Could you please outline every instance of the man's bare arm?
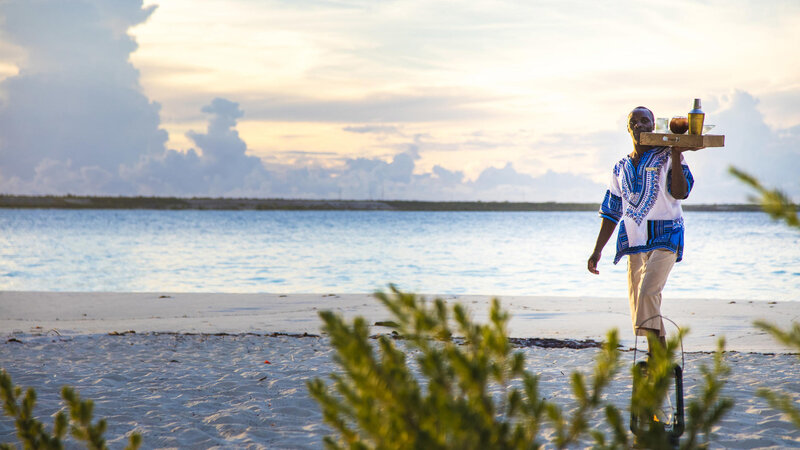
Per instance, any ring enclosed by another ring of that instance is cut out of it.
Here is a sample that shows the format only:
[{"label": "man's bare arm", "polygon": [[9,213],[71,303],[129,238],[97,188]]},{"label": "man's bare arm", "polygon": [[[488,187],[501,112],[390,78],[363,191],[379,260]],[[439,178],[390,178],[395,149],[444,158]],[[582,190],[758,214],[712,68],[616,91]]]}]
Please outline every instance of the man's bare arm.
[{"label": "man's bare arm", "polygon": [[671,176],[671,194],[673,198],[680,200],[687,197],[688,184],[681,165],[681,152],[680,148],[673,147],[672,151]]},{"label": "man's bare arm", "polygon": [[599,231],[594,251],[593,252],[588,260],[588,269],[591,273],[598,274],[597,265],[600,259],[603,249],[612,235],[617,225],[612,221],[603,217],[600,231]]},{"label": "man's bare arm", "polygon": [[703,147],[672,147],[671,150],[672,153],[671,158],[672,161],[671,166],[671,195],[676,199],[681,200],[686,198],[688,194],[688,183],[682,169],[681,160],[681,153],[687,151],[695,151],[705,148]]}]

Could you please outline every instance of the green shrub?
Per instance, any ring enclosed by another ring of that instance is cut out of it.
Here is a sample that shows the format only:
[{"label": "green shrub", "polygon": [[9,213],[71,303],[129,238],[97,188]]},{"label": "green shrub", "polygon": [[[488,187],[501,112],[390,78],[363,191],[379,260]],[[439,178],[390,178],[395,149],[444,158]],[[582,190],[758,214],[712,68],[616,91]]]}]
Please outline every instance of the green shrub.
[{"label": "green shrub", "polygon": [[797,205],[792,203],[786,194],[776,189],[769,189],[763,186],[760,181],[751,175],[732,166],[730,166],[728,171],[741,181],[757,191],[758,196],[751,196],[750,200],[759,204],[763,210],[776,220],[784,220],[790,227],[800,228],[800,220],[797,213]]},{"label": "green shrub", "polygon": [[[757,395],[765,399],[771,406],[787,415],[791,421],[796,427],[800,428],[800,409],[790,395],[778,391],[774,391],[766,388],[762,388],[757,391]],[[800,351],[800,324],[794,322],[791,329],[787,330],[783,330],[772,324],[762,321],[756,321],[753,325],[769,333],[778,341],[790,347]]]},{"label": "green shrub", "polygon": [[700,369],[704,383],[700,388],[699,395],[687,404],[687,430],[685,439],[681,447],[686,449],[699,448],[707,448],[713,437],[711,430],[735,404],[732,398],[722,397],[721,392],[725,384],[725,379],[730,372],[730,368],[724,361],[724,338],[718,340],[718,348],[714,356],[714,363],[712,367],[701,365]]},{"label": "green shrub", "polygon": [[[79,395],[71,388],[66,386],[62,388],[62,396],[69,409],[69,420],[63,410],[58,412],[54,419],[52,434],[47,431],[44,425],[32,415],[36,400],[35,390],[31,388],[27,389],[23,398],[21,388],[13,385],[10,375],[4,370],[0,369],[0,394],[6,414],[15,419],[15,424],[20,442],[25,449],[62,449],[64,445],[63,441],[68,427],[71,434],[76,440],[85,442],[88,449],[107,449],[103,436],[107,425],[104,418],[92,425],[93,405],[92,400],[81,400]],[[141,445],[141,436],[137,433],[132,433],[126,449],[136,450]],[[2,443],[0,449],[11,449],[15,448],[12,444]]]},{"label": "green shrub", "polygon": [[[325,420],[337,434],[323,439],[328,448],[520,449],[541,447],[539,429],[546,426],[553,431],[551,446],[565,448],[590,435],[598,448],[626,448],[631,444],[625,421],[618,408],[604,400],[603,392],[618,372],[621,364],[616,330],[609,332],[589,380],[579,372],[572,373],[571,381],[576,407],[568,417],[557,404],[542,399],[538,391],[537,377],[526,370],[523,352],[513,352],[507,337],[508,314],[502,310],[497,299],[492,300],[489,323],[481,325],[474,323],[463,306],[457,304],[449,308],[441,298],[431,302],[392,288],[392,297],[381,293],[375,295],[392,313],[400,346],[389,336],[378,336],[376,346],[371,345],[366,321],[359,316],[349,325],[340,316],[328,311],[319,313],[342,371],[331,375],[333,382],[329,387],[321,378],[307,383],[311,395],[320,404]],[[719,398],[720,379],[726,372],[720,346],[714,369],[702,369],[706,380],[699,398],[689,404],[691,423],[687,425],[688,436],[683,448],[697,448],[700,434],[710,439],[710,429],[732,405],[732,400]],[[666,348],[651,355],[647,376],[633,375],[638,394],[633,400],[632,409],[647,418],[662,403],[667,390],[670,362],[679,342],[677,337],[670,340]],[[670,448],[662,429],[651,427],[639,438],[653,448]],[[602,409],[610,436],[589,421],[594,412]],[[416,356],[416,376],[406,353]]]},{"label": "green shrub", "polygon": [[[730,167],[729,171],[737,178],[757,191],[759,195],[750,198],[760,204],[761,208],[775,220],[783,220],[791,227],[800,228],[800,221],[797,214],[797,206],[791,202],[786,194],[776,189],[769,189],[763,186],[758,179],[734,167]],[[791,396],[780,392],[763,388],[758,390],[757,394],[768,401],[772,407],[785,413],[796,427],[800,428],[800,409],[795,404]],[[755,321],[755,326],[771,334],[775,339],[784,344],[800,351],[800,324],[795,322],[790,330],[782,330],[774,325],[763,321]]]}]

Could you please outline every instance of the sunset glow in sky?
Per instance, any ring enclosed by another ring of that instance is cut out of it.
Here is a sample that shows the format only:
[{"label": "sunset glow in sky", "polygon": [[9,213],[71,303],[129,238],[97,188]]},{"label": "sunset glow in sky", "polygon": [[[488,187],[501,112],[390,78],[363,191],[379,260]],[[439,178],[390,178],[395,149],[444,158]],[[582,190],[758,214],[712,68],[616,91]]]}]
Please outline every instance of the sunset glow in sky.
[{"label": "sunset glow in sky", "polygon": [[173,1],[166,2],[40,1],[11,0],[0,3],[0,193],[248,196],[307,198],[371,198],[435,200],[600,201],[613,164],[632,149],[625,128],[626,113],[639,104],[650,107],[659,118],[685,114],[699,97],[715,134],[726,134],[726,147],[686,155],[697,181],[692,203],[745,202],[747,190],[726,173],[731,163],[800,198],[800,3],[793,1],[612,2],[574,1]]}]

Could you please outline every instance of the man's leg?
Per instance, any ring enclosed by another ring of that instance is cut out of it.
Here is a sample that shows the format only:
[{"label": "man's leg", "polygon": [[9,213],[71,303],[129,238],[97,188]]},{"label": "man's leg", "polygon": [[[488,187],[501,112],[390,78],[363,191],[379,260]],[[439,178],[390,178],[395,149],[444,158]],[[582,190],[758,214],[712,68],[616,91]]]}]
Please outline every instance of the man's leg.
[{"label": "man's leg", "polygon": [[637,324],[639,301],[639,294],[646,256],[645,252],[628,255],[628,283],[629,305],[633,330],[635,335],[646,335],[639,333],[639,328]]},{"label": "man's leg", "polygon": [[659,249],[645,253],[645,259],[641,272],[641,277],[637,297],[637,313],[636,322],[638,330],[636,334],[641,335],[653,334],[664,346],[666,333],[661,314],[662,291],[676,260],[676,254],[668,250]]}]

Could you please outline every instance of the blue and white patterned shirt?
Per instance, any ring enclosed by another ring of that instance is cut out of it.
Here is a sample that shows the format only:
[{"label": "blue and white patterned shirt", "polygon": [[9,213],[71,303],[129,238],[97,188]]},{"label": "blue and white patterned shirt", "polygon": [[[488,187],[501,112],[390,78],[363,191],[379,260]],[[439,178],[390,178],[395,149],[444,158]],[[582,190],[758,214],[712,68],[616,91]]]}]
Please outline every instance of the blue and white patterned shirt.
[{"label": "blue and white patterned shirt", "polygon": [[[639,162],[638,167],[634,167],[632,159],[628,155],[614,166],[612,178],[599,212],[600,216],[619,224],[619,230],[614,265],[625,255],[639,253],[661,248],[671,250],[677,254],[677,261],[681,261],[684,241],[684,227],[682,215],[681,201],[674,198],[671,193],[671,152],[669,147],[654,147],[643,154]],[[687,197],[695,182],[682,154],[681,165],[688,184]]]}]

